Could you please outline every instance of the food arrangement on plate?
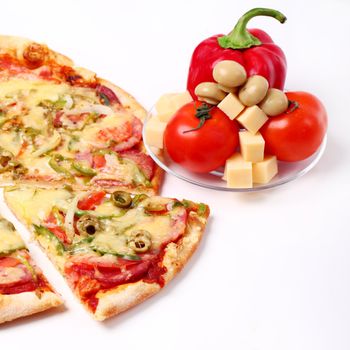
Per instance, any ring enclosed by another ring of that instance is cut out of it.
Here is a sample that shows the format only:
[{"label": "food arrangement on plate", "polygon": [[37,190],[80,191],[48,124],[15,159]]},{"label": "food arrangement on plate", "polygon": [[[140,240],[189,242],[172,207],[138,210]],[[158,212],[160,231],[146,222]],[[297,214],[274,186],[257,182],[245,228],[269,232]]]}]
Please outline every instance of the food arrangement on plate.
[{"label": "food arrangement on plate", "polygon": [[[167,155],[172,162],[190,172],[200,174],[214,172],[221,175],[228,188],[237,189],[248,189],[267,184],[278,174],[278,168],[281,162],[295,163],[311,159],[320,149],[325,139],[327,127],[327,113],[320,100],[308,92],[283,92],[286,75],[286,59],[283,52],[263,30],[246,28],[248,21],[256,16],[271,16],[284,24],[286,18],[282,13],[271,9],[257,8],[249,11],[241,17],[232,31],[227,35],[215,35],[201,42],[193,52],[188,75],[187,92],[178,94],[167,94],[161,97],[156,105],[156,113],[148,118],[144,138],[147,145],[159,149],[165,149]],[[158,164],[162,164],[158,156],[153,154]]]},{"label": "food arrangement on plate", "polygon": [[[0,186],[4,188],[5,201],[16,216],[28,228],[32,235],[65,278],[79,300],[97,320],[103,320],[130,308],[156,293],[181,270],[198,246],[206,225],[209,209],[206,204],[157,196],[161,184],[162,172],[145,150],[141,135],[142,125],[146,112],[128,93],[86,69],[75,67],[70,59],[53,51],[46,46],[23,38],[0,36]],[[63,302],[33,262],[26,247],[10,223],[0,219],[0,323],[58,306]]]}]

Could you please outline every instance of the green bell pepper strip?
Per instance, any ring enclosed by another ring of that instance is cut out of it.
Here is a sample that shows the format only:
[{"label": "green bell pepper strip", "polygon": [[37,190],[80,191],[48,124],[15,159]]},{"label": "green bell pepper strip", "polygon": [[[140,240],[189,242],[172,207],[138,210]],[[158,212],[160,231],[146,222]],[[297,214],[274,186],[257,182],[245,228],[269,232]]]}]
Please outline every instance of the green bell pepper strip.
[{"label": "green bell pepper strip", "polygon": [[35,283],[37,280],[37,276],[36,272],[34,268],[30,263],[29,261],[19,254],[16,254],[15,257],[17,259],[26,267],[31,274]]},{"label": "green bell pepper strip", "polygon": [[80,163],[81,162],[72,162],[72,168],[82,174],[86,176],[92,177],[97,175],[96,171],[93,169]]},{"label": "green bell pepper strip", "polygon": [[61,173],[67,176],[70,180],[74,180],[74,178],[72,174],[65,168],[59,164],[59,162],[64,160],[64,158],[63,156],[59,154],[56,154],[52,156],[48,163],[52,169],[56,171],[57,173]]},{"label": "green bell pepper strip", "polygon": [[35,223],[33,226],[35,230],[36,235],[41,236],[46,238],[55,244],[55,247],[58,255],[63,255],[65,248],[63,244],[50,230],[45,227],[39,225],[35,225]]}]

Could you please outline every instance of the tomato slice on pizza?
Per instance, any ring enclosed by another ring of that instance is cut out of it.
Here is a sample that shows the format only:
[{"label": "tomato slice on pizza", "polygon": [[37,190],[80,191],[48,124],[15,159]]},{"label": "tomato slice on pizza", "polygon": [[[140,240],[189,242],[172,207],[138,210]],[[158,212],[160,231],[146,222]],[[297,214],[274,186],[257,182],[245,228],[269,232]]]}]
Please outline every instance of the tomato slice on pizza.
[{"label": "tomato slice on pizza", "polygon": [[38,267],[34,264],[24,243],[12,224],[0,216],[0,323],[6,322],[21,317],[37,313],[62,304],[60,296],[56,294]]},{"label": "tomato slice on pizza", "polygon": [[5,200],[16,216],[26,224],[54,262],[80,300],[96,319],[101,320],[126,310],[159,291],[166,284],[181,270],[197,247],[202,236],[210,209],[204,204],[197,204],[186,200],[182,201],[170,198],[152,197],[142,194],[131,196],[128,192],[116,191],[108,196],[105,191],[74,192],[67,189],[39,189],[10,187],[5,189]]},{"label": "tomato slice on pizza", "polygon": [[142,121],[146,113],[134,98],[118,87],[100,78],[88,70],[74,67],[71,60],[51,50],[46,46],[21,38],[0,36],[0,185],[9,184],[34,184],[38,186],[59,186],[67,184],[78,190],[88,189],[90,186],[99,187],[111,192],[117,189],[137,193],[156,194],[160,185],[161,171],[146,152],[142,142]]}]

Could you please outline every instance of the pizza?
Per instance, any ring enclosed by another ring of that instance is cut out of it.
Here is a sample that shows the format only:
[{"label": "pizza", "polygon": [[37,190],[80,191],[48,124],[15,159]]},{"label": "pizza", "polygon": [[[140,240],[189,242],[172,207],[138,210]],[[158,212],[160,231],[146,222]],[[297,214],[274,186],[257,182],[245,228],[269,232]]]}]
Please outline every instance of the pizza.
[{"label": "pizza", "polygon": [[200,242],[209,214],[209,207],[202,203],[197,204],[191,201],[140,194],[132,195],[127,192],[118,190],[110,194],[100,190],[74,191],[70,188],[52,189],[43,189],[19,186],[5,188],[4,195],[7,204],[19,220],[25,224],[59,270],[63,275],[79,300],[97,320],[103,320],[130,308],[156,293],[174,277],[184,266]]},{"label": "pizza", "polygon": [[47,280],[41,271],[32,260],[24,243],[12,224],[4,218],[0,217],[0,323],[1,323],[43,311],[62,304],[62,299],[52,288]]},{"label": "pizza", "polygon": [[161,180],[161,171],[146,152],[142,139],[142,121],[146,113],[136,100],[122,89],[99,77],[87,69],[76,67],[70,59],[50,49],[45,45],[21,38],[0,35],[0,186],[21,184],[52,188],[67,185],[76,190],[86,190],[92,187],[112,192],[118,189],[134,193],[157,194]]}]

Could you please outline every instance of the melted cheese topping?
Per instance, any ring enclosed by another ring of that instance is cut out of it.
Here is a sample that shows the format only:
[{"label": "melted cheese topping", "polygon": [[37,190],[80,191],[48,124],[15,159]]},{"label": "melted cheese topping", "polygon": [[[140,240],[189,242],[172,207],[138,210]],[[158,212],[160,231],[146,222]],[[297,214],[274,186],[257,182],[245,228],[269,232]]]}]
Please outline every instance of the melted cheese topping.
[{"label": "melted cheese topping", "polygon": [[21,280],[26,276],[26,274],[24,270],[18,267],[1,267],[0,270],[0,284],[6,284],[19,282]]},{"label": "melted cheese topping", "polygon": [[20,249],[25,247],[24,243],[19,235],[13,228],[9,222],[8,222],[4,219],[0,218],[0,253],[4,253],[11,252],[15,250]]},{"label": "melted cheese topping", "polygon": [[[95,215],[100,220],[102,229],[93,236],[90,236],[91,242],[83,244],[85,253],[90,250],[91,252],[96,251],[102,254],[106,253],[131,254],[135,253],[128,244],[128,241],[136,231],[143,230],[148,231],[152,241],[151,249],[157,250],[164,242],[168,242],[182,233],[185,228],[185,221],[180,219],[184,216],[185,208],[181,207],[177,207],[173,209],[166,214],[158,215],[154,213],[150,215],[146,211],[142,205],[135,208],[126,210],[124,216],[121,209],[115,207],[108,198],[93,211],[89,211],[90,215]],[[5,196],[8,203],[18,216],[22,218],[30,225],[34,223],[38,225],[42,225],[44,220],[51,211],[53,206],[57,206],[61,208],[68,208],[73,195],[65,190],[57,190],[31,189],[19,188],[6,191]],[[166,205],[174,200],[158,197],[154,197],[144,201],[145,204],[160,205]],[[86,237],[75,235],[73,242],[77,244]]]},{"label": "melted cheese topping", "polygon": [[71,193],[62,189],[49,189],[45,190],[39,189],[28,188],[22,187],[24,188],[8,188],[5,192],[6,200],[17,215],[29,225],[35,224],[40,225],[42,222],[48,215],[51,211],[53,206],[60,204],[62,201],[64,202],[71,197]]},{"label": "melted cheese topping", "polygon": [[[29,176],[36,175],[60,180],[65,175],[56,168],[56,172],[48,163],[50,154],[59,154],[67,158],[66,171],[81,178],[84,174],[75,172],[71,166],[78,153],[90,153],[98,149],[105,149],[115,142],[122,142],[129,136],[132,121],[134,116],[128,111],[101,104],[100,98],[93,88],[73,87],[67,84],[57,84],[53,82],[36,80],[13,79],[0,82],[0,100],[1,120],[4,124],[0,131],[0,150],[8,150],[25,169],[24,173]],[[147,182],[135,163],[131,161],[120,162],[116,156],[107,155],[107,166],[96,170],[97,175],[93,177],[88,176],[84,178],[92,184],[99,180],[115,180],[124,184],[143,185]]]}]

